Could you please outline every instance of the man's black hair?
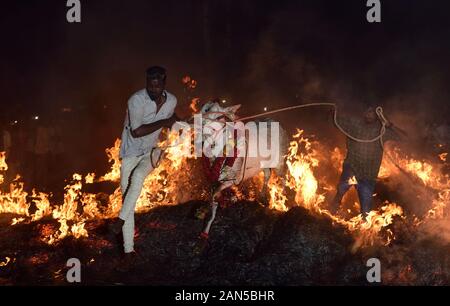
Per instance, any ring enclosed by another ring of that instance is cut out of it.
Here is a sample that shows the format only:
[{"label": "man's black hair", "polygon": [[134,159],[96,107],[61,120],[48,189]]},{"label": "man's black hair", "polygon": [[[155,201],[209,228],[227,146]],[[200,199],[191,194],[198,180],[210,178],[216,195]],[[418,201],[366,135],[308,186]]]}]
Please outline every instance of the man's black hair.
[{"label": "man's black hair", "polygon": [[146,70],[146,73],[147,79],[153,80],[166,81],[166,69],[162,67],[158,66],[152,66]]}]

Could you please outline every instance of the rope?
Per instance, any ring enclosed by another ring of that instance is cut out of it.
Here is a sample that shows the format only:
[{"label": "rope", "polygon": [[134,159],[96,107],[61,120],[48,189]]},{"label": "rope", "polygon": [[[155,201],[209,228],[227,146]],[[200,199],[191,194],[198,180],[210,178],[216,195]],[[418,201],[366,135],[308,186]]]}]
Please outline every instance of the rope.
[{"label": "rope", "polygon": [[353,136],[344,130],[339,124],[337,118],[337,105],[333,103],[308,103],[310,104],[305,104],[288,107],[275,110],[254,115],[238,119],[237,121],[243,121],[273,114],[290,110],[308,107],[315,106],[332,106],[334,109],[334,122],[338,129],[345,135],[349,138],[355,141],[364,143],[368,143],[377,141],[382,139],[386,131],[387,120],[384,116],[382,107],[376,107],[376,113],[380,120],[382,124],[381,130],[379,135],[375,138],[366,140],[367,139],[360,139]]},{"label": "rope", "polygon": [[[307,104],[304,104],[278,109],[272,111],[261,113],[254,115],[245,117],[232,120],[232,122],[244,121],[257,118],[262,117],[273,114],[296,109],[309,107],[316,106],[330,106],[334,108],[334,122],[337,127],[344,135],[353,140],[358,142],[365,143],[369,143],[374,142],[380,140],[382,144],[382,138],[386,132],[386,128],[387,120],[383,114],[383,110],[380,106],[376,108],[376,113],[382,124],[382,126],[379,135],[372,139],[360,139],[353,136],[342,128],[339,124],[337,118],[337,105],[334,103],[311,103]],[[205,114],[208,115],[215,114],[224,115],[231,119],[230,116],[223,112],[211,112]],[[213,122],[218,122],[222,123],[224,122],[216,119],[208,118],[207,119]]]},{"label": "rope", "polygon": [[[150,158],[151,164],[153,168],[154,169],[158,168],[163,155],[165,155],[165,151],[170,147],[168,145],[166,148],[162,149],[159,147],[153,147],[150,154]],[[156,162],[156,165],[154,164],[153,159],[153,154],[155,151],[155,149],[160,149],[160,153]]]},{"label": "rope", "polygon": [[[378,106],[375,111],[382,125],[378,136],[372,139],[360,139],[353,136],[344,130],[339,124],[337,120],[337,105],[333,103],[308,103],[310,104],[305,104],[288,107],[279,109],[250,116],[238,119],[241,121],[257,118],[281,112],[295,109],[308,107],[315,106],[332,106],[334,109],[334,122],[337,128],[347,137],[357,142],[365,143],[369,143],[374,142],[379,140],[382,148],[384,149],[384,144],[383,137],[386,132],[386,126],[388,121],[384,115],[382,107]],[[407,177],[410,181],[416,183],[412,178],[411,175],[400,166],[388,152],[386,156],[395,167]],[[245,174],[245,168],[244,166],[241,180],[239,184],[243,181]],[[244,161],[246,162],[247,155]]]},{"label": "rope", "polygon": [[[376,108],[376,113],[382,124],[380,132],[378,136],[374,138],[369,140],[356,138],[349,133],[344,130],[339,124],[337,118],[337,105],[333,103],[308,103],[310,104],[305,104],[288,107],[275,110],[241,118],[234,121],[243,121],[257,118],[285,111],[314,106],[332,106],[334,109],[334,122],[337,127],[344,135],[353,140],[358,142],[365,143],[369,143],[374,142],[379,140],[382,147],[384,148],[383,137],[386,132],[386,126],[387,122],[388,122],[383,113],[383,109],[380,106]],[[241,184],[244,179],[245,175],[247,158],[247,153],[244,159],[244,166],[242,169],[242,174],[241,179],[237,185]],[[396,164],[390,156],[388,156],[391,161],[401,170],[400,166]]]},{"label": "rope", "polygon": [[[334,111],[333,119],[336,126],[345,136],[357,142],[366,143],[371,143],[376,141],[380,141],[380,145],[384,147],[383,137],[386,132],[387,119],[384,116],[382,107],[378,106],[375,111],[382,125],[380,131],[379,135],[371,139],[360,139],[351,135],[351,134],[346,131],[339,125],[337,117],[337,105],[334,103],[328,103],[323,102],[319,103],[311,103],[292,106],[279,109],[254,115],[236,119],[232,119],[230,115],[225,112],[209,112],[203,115],[209,115],[216,114],[225,116],[233,122],[244,121],[286,111],[303,108],[317,106],[329,106],[333,107]],[[243,169],[241,179],[236,185],[241,184],[245,176],[245,173],[248,154],[248,145],[246,145],[246,153],[243,164]],[[158,159],[158,166],[161,158],[167,148],[161,150],[162,151]],[[208,118],[207,119],[213,122],[217,122],[224,123],[224,122],[216,119]],[[392,162],[399,168],[400,168],[393,160],[389,155]],[[192,117],[187,121],[190,121],[194,118]],[[152,165],[154,167],[152,158],[151,157]]]}]

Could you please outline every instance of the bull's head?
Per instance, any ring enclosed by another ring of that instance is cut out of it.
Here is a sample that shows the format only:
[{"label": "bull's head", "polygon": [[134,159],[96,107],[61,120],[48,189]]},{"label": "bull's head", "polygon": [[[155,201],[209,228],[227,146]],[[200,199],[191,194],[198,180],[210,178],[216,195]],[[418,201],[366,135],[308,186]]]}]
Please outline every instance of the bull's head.
[{"label": "bull's head", "polygon": [[[196,139],[196,141],[201,141],[206,147],[210,147],[212,149],[209,152],[210,156],[217,156],[221,153],[223,148],[220,147],[220,137],[224,137],[224,133],[226,132],[226,123],[235,121],[237,118],[236,114],[237,110],[242,106],[240,105],[235,105],[227,107],[222,107],[219,103],[215,102],[207,102],[201,109],[200,113],[202,116],[202,139]],[[227,135],[231,137],[233,135]],[[223,145],[227,145],[224,142]]]}]

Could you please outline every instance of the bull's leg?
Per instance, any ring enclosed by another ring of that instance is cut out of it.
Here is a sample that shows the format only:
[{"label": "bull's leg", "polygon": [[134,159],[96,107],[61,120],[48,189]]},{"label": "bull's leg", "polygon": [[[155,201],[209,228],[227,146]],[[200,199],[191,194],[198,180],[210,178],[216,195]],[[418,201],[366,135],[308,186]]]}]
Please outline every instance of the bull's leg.
[{"label": "bull's leg", "polygon": [[215,201],[211,203],[211,216],[206,225],[206,226],[201,235],[205,237],[203,238],[207,238],[208,237],[211,226],[216,216],[216,212],[218,207],[218,202]]},{"label": "bull's leg", "polygon": [[215,219],[218,206],[218,202],[217,200],[220,196],[223,190],[227,189],[233,185],[233,181],[227,181],[219,186],[213,194],[211,204],[211,216],[206,225],[206,226],[201,235],[202,237],[206,238],[208,237],[211,226]]},{"label": "bull's leg", "polygon": [[231,180],[220,185],[213,194],[211,204],[211,215],[204,229],[201,233],[199,238],[200,238],[194,250],[195,253],[198,254],[202,253],[205,248],[207,244],[207,241],[209,237],[209,232],[214,221],[216,216],[217,210],[219,205],[217,200],[221,194],[222,191],[227,188],[231,187],[234,184]]}]

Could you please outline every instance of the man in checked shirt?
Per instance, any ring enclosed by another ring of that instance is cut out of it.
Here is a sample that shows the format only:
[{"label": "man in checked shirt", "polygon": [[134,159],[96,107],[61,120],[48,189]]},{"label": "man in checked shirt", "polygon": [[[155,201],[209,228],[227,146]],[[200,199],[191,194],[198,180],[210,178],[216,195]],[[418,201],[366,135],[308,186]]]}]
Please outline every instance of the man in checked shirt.
[{"label": "man in checked shirt", "polygon": [[[350,188],[352,184],[352,178],[356,178],[357,183],[356,186],[360,203],[361,211],[365,217],[372,210],[372,199],[383,155],[383,148],[381,142],[378,140],[368,143],[358,142],[347,137],[347,155],[344,161],[342,173],[337,188],[337,192],[331,206],[331,210],[334,214],[338,209],[345,194]],[[365,111],[363,117],[354,117],[338,116],[338,123],[343,129],[347,133],[355,138],[366,140],[373,139],[379,135],[381,130],[381,123],[373,106],[369,106]],[[403,139],[407,136],[406,132],[395,126],[392,122],[388,121],[386,125],[386,132],[383,137],[383,142],[391,140],[397,141]]]}]

